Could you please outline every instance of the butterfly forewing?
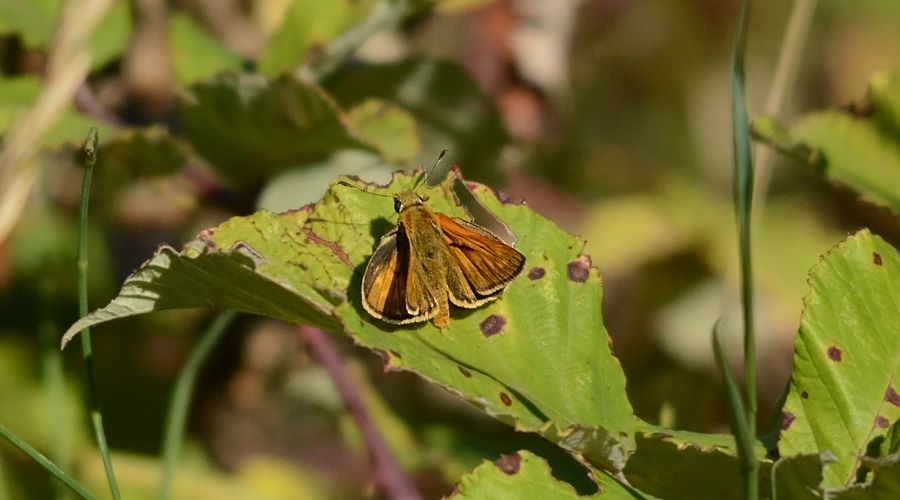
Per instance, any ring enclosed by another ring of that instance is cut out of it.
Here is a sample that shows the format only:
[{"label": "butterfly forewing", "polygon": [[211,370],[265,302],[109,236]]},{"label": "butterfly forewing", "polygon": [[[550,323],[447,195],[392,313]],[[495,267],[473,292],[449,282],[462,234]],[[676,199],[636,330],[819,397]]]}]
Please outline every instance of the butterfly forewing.
[{"label": "butterfly forewing", "polygon": [[488,297],[501,290],[515,278],[522,270],[525,260],[523,255],[480,226],[438,213],[437,215],[441,220],[441,226],[452,255],[473,290],[482,297]]}]

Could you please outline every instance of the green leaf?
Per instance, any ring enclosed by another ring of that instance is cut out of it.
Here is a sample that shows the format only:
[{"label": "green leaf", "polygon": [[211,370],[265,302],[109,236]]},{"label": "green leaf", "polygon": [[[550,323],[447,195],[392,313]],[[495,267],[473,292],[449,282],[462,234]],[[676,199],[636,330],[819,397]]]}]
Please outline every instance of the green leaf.
[{"label": "green leaf", "polygon": [[[0,77],[0,134],[5,133],[17,117],[33,104],[40,94],[42,82],[37,76],[21,76],[13,78],[6,78]],[[74,107],[70,107],[51,128],[44,141],[45,146],[54,146],[65,142],[83,145],[84,137],[91,126],[98,126],[102,137],[115,131],[111,127],[96,123],[96,120],[85,117],[76,111]]]},{"label": "green leaf", "polygon": [[341,148],[371,149],[349,135],[341,112],[328,96],[320,89],[287,76],[271,81],[258,75],[228,72],[194,84],[180,100],[179,113],[187,135],[197,151],[222,172],[236,182],[257,182],[284,168],[322,158]]},{"label": "green leaf", "polygon": [[142,129],[125,129],[114,137],[103,140],[98,158],[97,170],[108,176],[114,173],[126,174],[130,177],[138,176],[163,175],[175,172],[182,168],[189,158],[190,147],[182,141],[172,136],[166,128],[161,126],[152,126]]},{"label": "green leaf", "polygon": [[133,22],[130,7],[131,3],[118,1],[113,4],[105,17],[100,23],[91,38],[91,44],[94,51],[93,69],[100,68],[120,57],[132,41],[133,33]]},{"label": "green leaf", "polygon": [[828,451],[820,454],[811,453],[795,455],[781,458],[773,466],[773,500],[816,500],[824,498],[828,498],[822,485],[823,479],[823,468],[829,463],[833,462],[833,457]]},{"label": "green leaf", "polygon": [[870,483],[852,485],[829,497],[835,500],[871,500],[900,498],[900,455],[895,454],[878,460],[863,459],[866,466],[872,469],[874,475]]},{"label": "green leaf", "polygon": [[552,499],[556,500],[577,499],[642,499],[651,498],[630,490],[612,479],[604,483],[602,492],[587,497],[578,495],[571,485],[558,480],[551,475],[551,470],[545,460],[527,451],[523,450],[512,454],[503,456],[495,463],[485,462],[461,478],[455,492],[449,498],[457,500],[473,499],[474,500],[507,498],[521,500],[537,500]]},{"label": "green leaf", "polygon": [[[471,184],[474,194],[519,236],[518,248],[527,258],[526,269],[498,301],[477,310],[453,310],[450,326],[442,331],[427,323],[391,329],[365,314],[360,303],[361,274],[378,240],[396,220],[391,200],[335,183],[320,204],[280,216],[265,211],[235,219],[205,233],[180,254],[167,246],[125,282],[121,294],[108,306],[85,317],[68,330],[66,342],[83,327],[120,317],[168,308],[206,306],[237,310],[317,326],[332,332],[347,332],[360,344],[381,354],[387,369],[412,371],[464,398],[491,415],[524,431],[533,431],[607,469],[620,470],[634,445],[632,410],[625,393],[625,379],[617,359],[612,355],[600,311],[602,287],[589,258],[578,253],[582,243],[524,206],[502,204],[488,187]],[[420,190],[434,210],[457,216],[465,214],[452,200],[452,177],[436,188]],[[420,177],[398,175],[389,188],[367,188],[373,193],[389,194],[412,187]]]},{"label": "green leaf", "polygon": [[754,134],[780,151],[800,161],[816,166],[825,177],[846,185],[859,192],[864,200],[900,211],[900,117],[900,74],[882,74],[873,79],[870,86],[871,109],[858,110],[855,114],[849,111],[828,110],[807,115],[788,128],[783,128],[770,117],[761,117],[754,122]]},{"label": "green leaf", "polygon": [[370,99],[348,111],[347,115],[348,125],[358,138],[375,147],[388,162],[398,163],[412,160],[420,150],[416,123],[413,117],[403,109],[388,102],[378,99]]},{"label": "green leaf", "polygon": [[825,486],[836,487],[854,482],[859,457],[865,454],[868,443],[878,436],[884,436],[891,424],[900,418],[900,398],[896,381],[900,364],[900,254],[882,239],[864,229],[834,248],[810,274],[811,294],[806,298],[799,333],[795,341],[794,367],[788,396],[783,409],[782,431],[778,449],[782,456],[828,450],[836,456],[836,462],[825,469]]},{"label": "green leaf", "polygon": [[60,13],[62,0],[37,0],[26,2],[15,0],[0,0],[0,33],[18,33],[26,45],[31,47],[40,46],[45,46],[51,38]]},{"label": "green leaf", "polygon": [[[100,175],[95,176],[91,196],[94,207],[92,215],[109,218],[118,218],[121,207],[116,201],[132,193],[126,188],[148,180],[161,178],[179,171],[190,159],[191,149],[184,141],[171,135],[167,129],[161,126],[151,126],[146,128],[121,130],[110,137],[102,137],[97,160],[96,170]],[[82,152],[79,147],[70,152],[77,163],[81,163]]]},{"label": "green leaf", "polygon": [[898,137],[900,137],[900,73],[880,73],[873,76],[870,82],[868,98],[882,126]]},{"label": "green leaf", "polygon": [[242,66],[242,59],[201,27],[189,15],[182,13],[176,13],[171,18],[168,32],[171,58],[177,80],[183,84],[188,84],[197,80],[211,77],[221,71],[226,70],[239,71]]},{"label": "green leaf", "polygon": [[502,177],[498,168],[501,152],[509,140],[503,121],[492,102],[473,79],[457,64],[436,59],[416,58],[397,63],[370,66],[341,72],[325,83],[326,87],[345,108],[352,108],[371,98],[387,100],[405,108],[417,121],[423,146],[416,164],[430,165],[440,150],[448,149],[446,161],[460,166],[467,178],[490,184],[498,182]]},{"label": "green leaf", "polygon": [[285,13],[284,18],[279,28],[272,36],[259,60],[259,71],[270,76],[276,76],[296,68],[305,61],[320,54],[327,45],[346,29],[362,20],[371,9],[375,0],[333,0],[329,1],[309,0],[293,0]]},{"label": "green leaf", "polygon": [[[63,0],[36,0],[24,2],[17,0],[0,0],[0,34],[14,33],[19,35],[28,47],[46,47],[50,44],[60,18]],[[101,67],[117,57],[125,50],[131,38],[132,27],[129,2],[115,2],[92,36],[91,43],[94,53],[93,68]]]},{"label": "green leaf", "polygon": [[[705,434],[661,428],[639,420],[635,452],[630,458],[623,473],[631,485],[647,493],[671,500],[706,498],[721,500],[744,499],[744,493],[738,486],[742,481],[737,450],[733,435]],[[767,495],[771,462],[765,458],[765,450],[757,442],[755,452],[759,465],[759,485],[762,498]]]}]

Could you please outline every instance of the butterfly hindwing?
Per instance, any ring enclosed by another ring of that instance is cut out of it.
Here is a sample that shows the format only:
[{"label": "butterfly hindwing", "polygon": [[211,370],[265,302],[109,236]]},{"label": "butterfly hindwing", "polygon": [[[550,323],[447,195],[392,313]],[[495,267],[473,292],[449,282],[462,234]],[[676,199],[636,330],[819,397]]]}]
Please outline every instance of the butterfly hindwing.
[{"label": "butterfly hindwing", "polygon": [[365,310],[374,316],[389,322],[403,322],[411,317],[407,310],[405,298],[410,255],[408,241],[404,239],[398,247],[398,233],[396,229],[383,236],[368,264],[363,279],[363,303]]}]

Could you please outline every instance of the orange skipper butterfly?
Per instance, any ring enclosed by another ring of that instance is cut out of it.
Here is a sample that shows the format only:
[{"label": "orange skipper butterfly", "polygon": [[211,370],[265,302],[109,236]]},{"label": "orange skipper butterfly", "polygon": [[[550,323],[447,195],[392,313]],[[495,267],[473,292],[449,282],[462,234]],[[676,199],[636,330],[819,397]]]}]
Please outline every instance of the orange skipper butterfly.
[{"label": "orange skipper butterfly", "polygon": [[498,298],[502,291],[521,273],[526,257],[488,230],[476,224],[433,211],[425,205],[427,199],[415,193],[417,186],[394,194],[394,207],[399,216],[397,227],[383,236],[368,263],[362,281],[362,305],[369,314],[388,323],[401,324],[421,322],[432,319],[438,328],[447,327],[450,319],[450,304],[464,308],[475,308]]}]

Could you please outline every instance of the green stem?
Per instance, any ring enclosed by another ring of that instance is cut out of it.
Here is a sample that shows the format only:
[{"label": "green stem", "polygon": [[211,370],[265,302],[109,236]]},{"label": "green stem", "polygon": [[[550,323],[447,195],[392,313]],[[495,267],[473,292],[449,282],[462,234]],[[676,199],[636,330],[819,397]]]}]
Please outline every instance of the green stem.
[{"label": "green stem", "polygon": [[749,17],[750,0],[742,0],[735,39],[732,65],[733,79],[734,161],[735,165],[734,194],[739,236],[739,247],[741,270],[741,297],[743,309],[745,390],[744,413],[745,429],[735,428],[745,483],[745,492],[747,500],[756,500],[758,496],[758,465],[751,445],[756,440],[757,381],[753,298],[754,294],[751,253],[751,221],[754,174],[751,152],[749,115],[746,103],[744,57],[746,50],[747,28]]},{"label": "green stem", "polygon": [[169,408],[163,440],[162,453],[162,474],[157,499],[164,500],[169,498],[174,477],[174,473],[183,441],[185,425],[187,420],[188,410],[197,377],[203,364],[226,331],[230,324],[236,316],[236,312],[227,312],[219,315],[203,335],[182,369],[175,384]]},{"label": "green stem", "polygon": [[[88,204],[93,168],[96,162],[97,155],[98,133],[96,127],[91,127],[85,147],[86,158],[81,197],[79,229],[78,270],[79,292],[79,313],[82,318],[88,314],[87,280],[88,272],[88,237],[87,232]],[[86,375],[86,380],[89,396],[89,411],[94,432],[104,465],[111,492],[115,500],[121,500],[120,494],[111,462],[110,456],[102,421],[99,398],[96,386],[89,329],[85,328],[81,335],[81,342]]]},{"label": "green stem", "polygon": [[[45,311],[45,317],[39,329],[39,336],[41,347],[41,380],[44,392],[47,396],[51,413],[55,415],[66,415],[65,387],[62,354],[57,348],[59,335],[59,330],[52,319],[52,314],[48,305]],[[51,444],[51,455],[54,461],[62,469],[69,469],[71,465],[71,436],[67,425],[54,425],[52,429]],[[58,488],[57,498],[68,498],[68,491],[57,484],[53,485]],[[49,294],[45,294],[43,298],[44,302],[49,304],[52,300]]]},{"label": "green stem", "polygon": [[0,456],[0,500],[11,500],[12,496],[9,485],[6,475],[5,469],[5,465],[2,459],[2,456]]},{"label": "green stem", "polygon": [[54,476],[65,484],[74,492],[87,500],[97,500],[94,496],[70,476],[65,473],[62,469],[4,426],[0,424],[0,435],[22,451],[43,467]]}]

